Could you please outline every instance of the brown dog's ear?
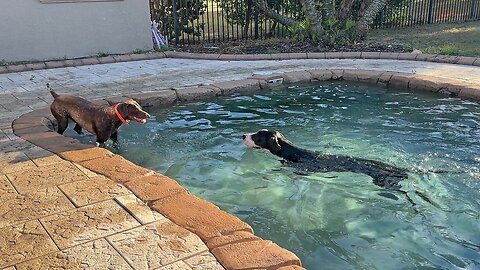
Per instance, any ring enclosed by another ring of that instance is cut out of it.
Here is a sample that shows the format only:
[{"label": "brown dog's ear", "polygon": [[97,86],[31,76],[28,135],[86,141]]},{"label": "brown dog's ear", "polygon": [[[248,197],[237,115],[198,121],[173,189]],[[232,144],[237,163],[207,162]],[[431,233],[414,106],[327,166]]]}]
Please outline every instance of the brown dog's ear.
[{"label": "brown dog's ear", "polygon": [[115,106],[113,105],[117,104],[117,102],[109,101],[111,100],[103,99],[111,106]]},{"label": "brown dog's ear", "polygon": [[268,140],[267,145],[268,143],[268,148],[272,154],[277,154],[281,149],[281,147],[278,141],[278,138],[274,135],[272,135]]}]

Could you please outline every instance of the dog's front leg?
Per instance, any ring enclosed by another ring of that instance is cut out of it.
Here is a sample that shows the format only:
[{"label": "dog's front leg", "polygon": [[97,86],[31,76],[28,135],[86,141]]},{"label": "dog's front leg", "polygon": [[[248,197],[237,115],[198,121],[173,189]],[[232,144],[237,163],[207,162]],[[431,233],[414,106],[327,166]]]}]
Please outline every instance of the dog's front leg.
[{"label": "dog's front leg", "polygon": [[112,140],[114,144],[117,144],[118,142],[118,132],[116,131],[110,135],[110,139]]},{"label": "dog's front leg", "polygon": [[96,142],[97,146],[102,147],[106,146],[105,145],[105,143],[109,138],[110,137],[108,133],[104,132],[100,133],[97,133],[96,136],[97,137]]},{"label": "dog's front leg", "polygon": [[74,130],[77,134],[82,135],[83,133],[82,128],[77,122],[74,128]]}]

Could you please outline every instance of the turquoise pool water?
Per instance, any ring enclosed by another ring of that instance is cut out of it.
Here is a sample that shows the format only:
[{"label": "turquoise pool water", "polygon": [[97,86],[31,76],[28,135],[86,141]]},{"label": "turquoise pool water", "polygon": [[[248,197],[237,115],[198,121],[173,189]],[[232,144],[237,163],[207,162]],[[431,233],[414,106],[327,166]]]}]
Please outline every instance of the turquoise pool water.
[{"label": "turquoise pool water", "polygon": [[[219,206],[250,224],[257,235],[273,241],[297,254],[307,269],[480,269],[480,110],[477,102],[450,98],[444,96],[388,90],[371,86],[335,82],[316,85],[303,85],[278,89],[249,96],[236,96],[212,101],[178,106],[153,113],[154,118],[145,125],[134,124],[122,128],[120,135],[120,147],[116,150],[129,160],[177,179],[193,193]],[[398,193],[399,201],[378,195],[385,190],[374,185],[368,176],[351,173],[319,173],[308,175],[299,175],[292,169],[281,164],[279,158],[263,151],[248,149],[242,144],[242,134],[253,132],[264,128],[279,130],[295,144],[304,148],[335,154],[342,154],[382,161],[401,167],[418,170],[444,170],[452,173],[411,173],[409,179],[403,182],[403,188],[417,204],[416,210]]]}]

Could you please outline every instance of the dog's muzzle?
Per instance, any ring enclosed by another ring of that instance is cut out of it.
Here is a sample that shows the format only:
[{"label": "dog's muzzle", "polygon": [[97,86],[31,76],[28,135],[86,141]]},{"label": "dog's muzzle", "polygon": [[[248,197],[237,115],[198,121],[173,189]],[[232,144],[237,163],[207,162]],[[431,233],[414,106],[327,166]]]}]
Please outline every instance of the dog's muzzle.
[{"label": "dog's muzzle", "polygon": [[241,137],[243,137],[243,142],[247,147],[248,148],[255,148],[259,149],[262,147],[260,147],[257,145],[256,145],[251,136],[253,134],[245,134]]}]

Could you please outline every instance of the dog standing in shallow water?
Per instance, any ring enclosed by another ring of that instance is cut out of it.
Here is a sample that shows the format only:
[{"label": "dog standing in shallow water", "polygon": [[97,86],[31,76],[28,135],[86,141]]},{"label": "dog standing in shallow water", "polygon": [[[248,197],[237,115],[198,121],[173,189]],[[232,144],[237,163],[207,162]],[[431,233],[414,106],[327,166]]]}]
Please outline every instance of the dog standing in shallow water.
[{"label": "dog standing in shallow water", "polygon": [[[407,170],[377,161],[346,156],[325,154],[302,149],[294,145],[289,141],[278,131],[261,130],[255,133],[243,135],[243,142],[248,148],[265,149],[270,151],[271,153],[284,159],[284,162],[296,168],[302,173],[327,172],[352,172],[365,174],[373,178],[373,183],[378,186],[388,189],[397,191],[405,195],[407,200],[414,205],[414,203],[405,191],[400,190],[401,186],[400,182],[408,177]],[[398,200],[393,194],[380,194],[380,195]]]},{"label": "dog standing in shallow water", "polygon": [[127,124],[131,120],[141,123],[145,123],[150,115],[144,111],[138,103],[132,99],[119,103],[108,103],[111,105],[101,105],[90,102],[80,97],[67,95],[58,95],[53,91],[49,91],[54,98],[54,100],[50,107],[52,114],[58,122],[58,133],[63,134],[67,127],[69,119],[73,120],[76,124],[74,129],[78,134],[82,134],[82,128],[88,131],[96,136],[97,146],[103,146],[105,142],[110,138],[116,144],[118,137],[118,128],[123,124]]}]

